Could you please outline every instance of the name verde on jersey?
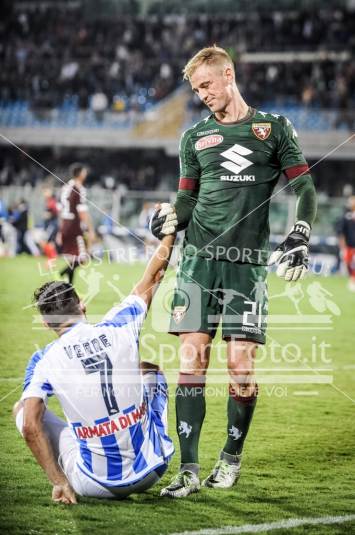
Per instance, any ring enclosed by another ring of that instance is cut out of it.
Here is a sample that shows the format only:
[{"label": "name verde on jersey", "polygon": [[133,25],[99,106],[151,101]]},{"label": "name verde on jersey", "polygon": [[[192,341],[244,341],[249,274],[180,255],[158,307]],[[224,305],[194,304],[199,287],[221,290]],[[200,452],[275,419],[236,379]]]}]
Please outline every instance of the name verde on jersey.
[{"label": "name verde on jersey", "polygon": [[287,171],[288,177],[293,178],[305,173],[309,169],[297,141],[297,133],[288,119],[277,114],[270,114],[250,108],[247,117],[238,122],[230,124],[221,124],[211,115],[188,130],[182,136],[180,146],[180,176],[179,191],[198,191],[198,199],[186,232],[185,253],[229,259],[224,251],[231,247],[251,250],[253,253],[247,255],[252,263],[265,264],[268,254],[268,240],[269,234],[268,211],[270,197],[282,171]]}]

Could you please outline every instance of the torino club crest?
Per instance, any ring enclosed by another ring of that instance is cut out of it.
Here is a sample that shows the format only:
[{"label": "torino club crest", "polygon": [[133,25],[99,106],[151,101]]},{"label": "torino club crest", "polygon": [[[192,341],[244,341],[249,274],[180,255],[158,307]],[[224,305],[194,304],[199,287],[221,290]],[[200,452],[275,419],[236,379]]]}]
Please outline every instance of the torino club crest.
[{"label": "torino club crest", "polygon": [[271,132],[271,123],[253,123],[252,126],[252,130],[254,134],[257,138],[261,140],[265,140],[270,136]]}]

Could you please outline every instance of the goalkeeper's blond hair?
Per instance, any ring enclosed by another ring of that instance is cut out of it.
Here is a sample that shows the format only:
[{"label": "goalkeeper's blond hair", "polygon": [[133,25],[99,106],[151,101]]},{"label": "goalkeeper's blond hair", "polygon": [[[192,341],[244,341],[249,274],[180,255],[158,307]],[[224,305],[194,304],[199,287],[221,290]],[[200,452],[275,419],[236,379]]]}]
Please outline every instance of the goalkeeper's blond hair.
[{"label": "goalkeeper's blond hair", "polygon": [[222,67],[228,66],[232,68],[234,74],[234,67],[232,59],[226,50],[220,47],[213,45],[213,46],[204,48],[195,54],[188,62],[185,66],[183,70],[183,79],[190,81],[191,77],[195,71],[199,66],[203,64],[214,65],[218,65]]}]

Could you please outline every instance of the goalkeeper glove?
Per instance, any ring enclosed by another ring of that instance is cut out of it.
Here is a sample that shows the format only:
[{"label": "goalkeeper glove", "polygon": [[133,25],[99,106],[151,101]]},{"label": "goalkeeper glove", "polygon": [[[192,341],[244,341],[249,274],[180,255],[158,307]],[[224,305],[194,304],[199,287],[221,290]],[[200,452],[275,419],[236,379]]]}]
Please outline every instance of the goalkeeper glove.
[{"label": "goalkeeper glove", "polygon": [[284,277],[286,281],[295,281],[303,278],[308,269],[309,257],[309,248],[310,228],[309,224],[303,221],[297,221],[286,238],[275,250],[271,255],[268,262],[268,265],[278,263],[277,271],[276,272],[279,277]]},{"label": "goalkeeper glove", "polygon": [[151,217],[149,224],[149,228],[153,235],[160,240],[166,235],[175,234],[177,231],[177,223],[178,225],[177,216],[174,207],[168,203],[161,203],[161,205],[156,209]]}]

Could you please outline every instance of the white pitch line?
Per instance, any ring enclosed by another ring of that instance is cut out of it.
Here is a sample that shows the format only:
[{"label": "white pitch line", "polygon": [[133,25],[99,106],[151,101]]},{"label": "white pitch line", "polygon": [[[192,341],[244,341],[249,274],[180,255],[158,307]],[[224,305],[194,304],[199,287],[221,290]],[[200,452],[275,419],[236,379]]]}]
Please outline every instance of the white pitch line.
[{"label": "white pitch line", "polygon": [[305,518],[282,520],[270,523],[256,524],[249,524],[238,526],[228,526],[221,528],[211,528],[193,531],[187,531],[170,534],[173,535],[232,535],[250,533],[257,533],[274,530],[275,529],[290,529],[307,525],[316,525],[337,524],[355,520],[355,514],[350,515],[334,516],[327,516],[315,518]]},{"label": "white pitch line", "polygon": [[293,395],[298,396],[318,396],[319,394],[319,392],[317,391],[297,391],[293,392]]},{"label": "white pitch line", "polygon": [[12,394],[17,391],[21,386],[22,388],[22,383],[21,383],[15,387],[15,388],[10,391],[0,399],[0,403],[4,401],[6,399]]},{"label": "white pitch line", "polygon": [[9,377],[5,378],[4,377],[0,378],[0,383],[15,382],[23,381],[23,377]]}]

